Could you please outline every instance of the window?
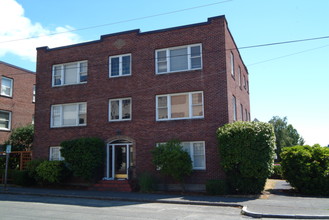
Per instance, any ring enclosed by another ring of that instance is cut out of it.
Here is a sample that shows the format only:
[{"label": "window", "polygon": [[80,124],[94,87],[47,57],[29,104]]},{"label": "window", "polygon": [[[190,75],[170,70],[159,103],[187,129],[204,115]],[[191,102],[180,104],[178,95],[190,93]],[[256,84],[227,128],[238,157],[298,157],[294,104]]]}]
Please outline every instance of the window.
[{"label": "window", "polygon": [[231,70],[231,74],[234,78],[235,77],[234,62],[234,57],[233,52],[230,53],[230,58]]},{"label": "window", "polygon": [[204,170],[205,168],[205,143],[201,141],[202,142],[182,142],[183,149],[188,152],[191,158],[192,162],[193,169],[198,170]]},{"label": "window", "polygon": [[122,99],[113,99],[109,100],[109,121],[118,121],[131,120],[131,98],[124,98]]},{"label": "window", "polygon": [[109,57],[109,77],[114,77],[131,75],[131,54],[127,54],[123,55],[113,56]]},{"label": "window", "polygon": [[11,128],[11,112],[5,111],[0,111],[0,130],[5,130],[9,131]]},{"label": "window", "polygon": [[203,92],[191,92],[189,93],[183,93],[163,95],[156,96],[156,110],[157,108],[156,119],[159,120],[175,120],[180,119],[199,118],[203,118],[204,114],[203,105]]},{"label": "window", "polygon": [[9,97],[12,97],[13,79],[8,78],[4,77],[2,77],[1,84],[1,95]]},{"label": "window", "polygon": [[236,102],[236,98],[233,94],[232,98],[232,102],[233,112],[233,120],[236,121],[237,119],[237,113]]},{"label": "window", "polygon": [[246,78],[244,74],[243,78],[244,80],[243,84],[244,82],[244,87],[246,90]]},{"label": "window", "polygon": [[248,113],[246,108],[245,111],[245,118],[246,116],[245,120],[248,121]]},{"label": "window", "polygon": [[51,127],[58,127],[77,126],[83,126],[87,124],[87,104],[85,103],[76,103],[72,104],[52,105],[51,110]]},{"label": "window", "polygon": [[57,147],[50,147],[49,156],[49,160],[52,161],[61,161],[65,159],[61,156],[61,147],[59,146],[55,146]]},{"label": "window", "polygon": [[238,69],[239,73],[239,86],[241,90],[242,84],[242,79],[241,75],[242,76],[241,69],[240,65]]},{"label": "window", "polygon": [[35,100],[36,88],[36,87],[37,86],[33,85],[33,94],[32,101],[34,104]]},{"label": "window", "polygon": [[244,114],[243,110],[243,106],[244,105],[240,104],[241,110],[241,121],[245,120],[244,119],[243,114]]},{"label": "window", "polygon": [[55,86],[70,85],[75,84],[86,83],[87,81],[88,62],[86,61],[79,61],[81,62],[68,63],[64,64],[56,65],[53,66],[53,70],[52,85]]},{"label": "window", "polygon": [[201,44],[197,44],[195,45],[190,45],[186,46],[178,47],[156,50],[156,74],[160,74],[172,72],[185,71],[197,69],[201,69],[202,67]]}]

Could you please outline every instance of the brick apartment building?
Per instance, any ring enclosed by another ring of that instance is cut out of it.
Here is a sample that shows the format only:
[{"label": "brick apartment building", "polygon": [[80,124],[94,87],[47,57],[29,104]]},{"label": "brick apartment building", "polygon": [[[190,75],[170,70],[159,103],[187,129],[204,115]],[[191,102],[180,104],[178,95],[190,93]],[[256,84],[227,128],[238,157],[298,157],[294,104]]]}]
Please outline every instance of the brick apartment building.
[{"label": "brick apartment building", "polygon": [[12,130],[18,127],[33,123],[34,119],[35,83],[36,78],[35,73],[25,69],[0,61],[0,81],[1,85],[0,100],[0,144],[3,144],[9,137]]},{"label": "brick apartment building", "polygon": [[[101,36],[100,40],[52,49],[42,47],[37,49],[37,81],[38,89],[36,107],[36,116],[34,150],[34,157],[55,160],[63,159],[60,154],[59,146],[62,141],[83,137],[101,137],[105,142],[107,155],[105,159],[104,179],[111,180],[118,178],[127,178],[128,166],[134,166],[137,173],[145,171],[157,172],[152,160],[151,150],[158,144],[173,139],[179,139],[192,158],[194,171],[187,181],[191,184],[204,184],[206,180],[223,178],[223,173],[219,166],[216,133],[218,127],[236,120],[250,120],[250,108],[248,82],[248,73],[229,30],[224,16],[209,18],[207,22],[160,30],[145,32],[135,30]],[[119,155],[124,157],[119,170],[116,161]]]}]

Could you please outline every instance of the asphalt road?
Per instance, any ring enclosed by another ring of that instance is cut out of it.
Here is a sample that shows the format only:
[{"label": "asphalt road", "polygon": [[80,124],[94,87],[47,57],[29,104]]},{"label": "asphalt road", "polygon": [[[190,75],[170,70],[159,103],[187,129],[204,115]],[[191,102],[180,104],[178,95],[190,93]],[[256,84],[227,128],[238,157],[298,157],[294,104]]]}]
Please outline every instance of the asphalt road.
[{"label": "asphalt road", "polygon": [[246,219],[251,219],[240,214],[241,210],[237,208],[208,206],[188,205],[167,204],[153,203],[122,202],[118,201],[110,201],[86,199],[64,198],[46,197],[19,195],[0,194],[0,220],[18,220],[58,219],[75,219],[79,220],[86,219],[90,220],[109,219],[113,220],[118,219],[122,220],[157,219],[213,219],[223,219],[227,220]]}]

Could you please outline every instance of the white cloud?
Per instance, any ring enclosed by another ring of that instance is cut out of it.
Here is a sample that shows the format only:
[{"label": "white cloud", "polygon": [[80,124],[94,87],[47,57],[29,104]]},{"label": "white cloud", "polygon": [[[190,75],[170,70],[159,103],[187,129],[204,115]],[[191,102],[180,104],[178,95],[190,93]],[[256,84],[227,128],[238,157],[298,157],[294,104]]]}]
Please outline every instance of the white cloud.
[{"label": "white cloud", "polygon": [[[39,23],[32,23],[30,19],[24,16],[24,8],[14,0],[0,0],[0,57],[4,56],[9,53],[16,55],[33,62],[36,62],[36,48],[43,46],[55,47],[73,44],[79,42],[79,36],[74,33],[65,31],[73,30],[68,26],[55,28],[55,30],[50,30],[45,28]],[[21,39],[29,38],[39,36],[41,37],[25,40],[18,40]],[[60,34],[55,33],[67,32]]]}]

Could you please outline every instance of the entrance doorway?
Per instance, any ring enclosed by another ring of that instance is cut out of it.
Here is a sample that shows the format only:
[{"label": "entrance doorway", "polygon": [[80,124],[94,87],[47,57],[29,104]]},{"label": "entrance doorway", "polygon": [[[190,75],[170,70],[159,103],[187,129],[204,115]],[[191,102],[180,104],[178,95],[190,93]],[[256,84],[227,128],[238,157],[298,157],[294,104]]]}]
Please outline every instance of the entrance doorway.
[{"label": "entrance doorway", "polygon": [[114,141],[116,142],[108,143],[107,147],[106,174],[105,180],[106,179],[112,180],[115,179],[128,179],[128,175],[129,167],[133,166],[133,150],[132,143],[125,141]]}]

